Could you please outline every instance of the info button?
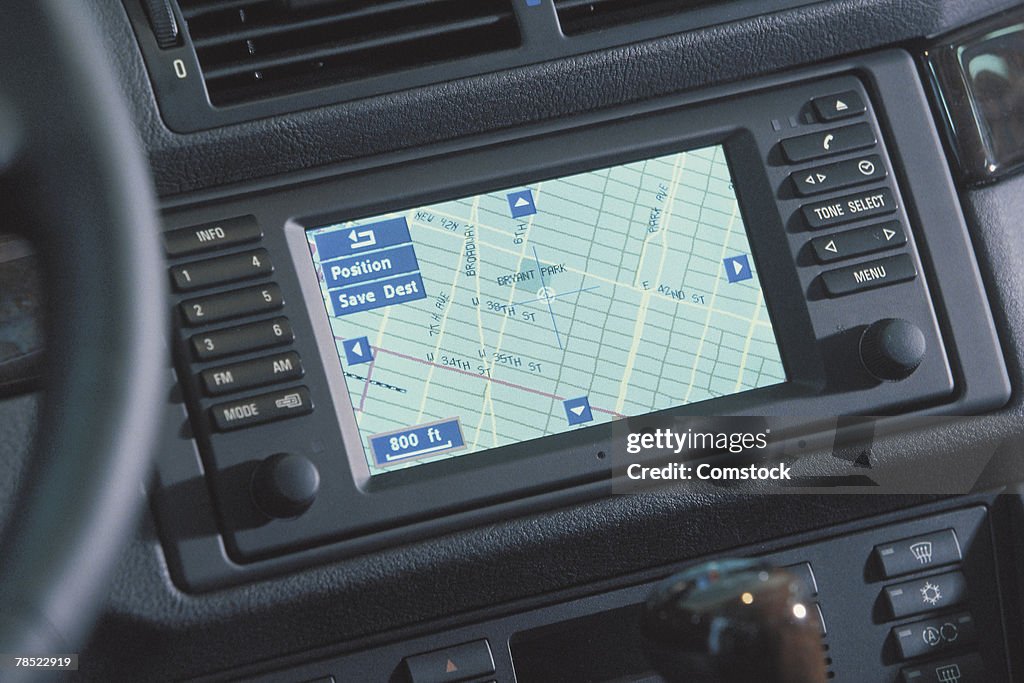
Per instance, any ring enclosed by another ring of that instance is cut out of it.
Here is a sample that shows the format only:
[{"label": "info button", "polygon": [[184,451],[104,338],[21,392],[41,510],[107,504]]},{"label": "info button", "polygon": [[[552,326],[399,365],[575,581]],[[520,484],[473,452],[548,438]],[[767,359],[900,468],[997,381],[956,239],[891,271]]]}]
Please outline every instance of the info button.
[{"label": "info button", "polygon": [[865,191],[837,199],[819,202],[803,206],[801,210],[808,226],[813,229],[826,228],[854,221],[891,213],[895,211],[897,207],[893,194],[887,187]]}]

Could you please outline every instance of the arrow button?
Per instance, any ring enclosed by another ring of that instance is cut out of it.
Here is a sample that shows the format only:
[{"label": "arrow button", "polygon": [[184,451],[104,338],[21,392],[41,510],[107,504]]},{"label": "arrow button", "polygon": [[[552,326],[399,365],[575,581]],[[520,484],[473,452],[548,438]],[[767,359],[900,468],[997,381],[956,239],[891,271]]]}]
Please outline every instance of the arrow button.
[{"label": "arrow button", "polygon": [[860,95],[855,91],[848,91],[838,94],[816,98],[811,103],[820,121],[829,122],[859,115],[866,110],[864,102]]},{"label": "arrow button", "polygon": [[886,178],[888,173],[880,155],[868,155],[850,160],[838,162],[795,173],[791,176],[797,195],[807,196],[840,189]]},{"label": "arrow button", "polygon": [[827,263],[900,247],[907,243],[907,235],[898,220],[816,238],[811,241],[811,248],[817,260],[822,263]]},{"label": "arrow button", "polygon": [[494,675],[495,667],[491,651],[487,639],[473,642],[455,646],[440,650],[408,657],[404,661],[407,675],[406,679],[414,683],[440,683],[461,681]]}]

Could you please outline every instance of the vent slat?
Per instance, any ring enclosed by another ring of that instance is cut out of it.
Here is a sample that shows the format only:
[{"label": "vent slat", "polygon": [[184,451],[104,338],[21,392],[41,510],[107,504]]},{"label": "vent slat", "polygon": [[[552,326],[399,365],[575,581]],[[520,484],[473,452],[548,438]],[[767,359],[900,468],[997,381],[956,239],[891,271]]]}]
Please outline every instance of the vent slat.
[{"label": "vent slat", "polygon": [[[380,14],[414,8],[422,5],[423,0],[394,0],[390,2],[379,2],[372,7],[298,19],[245,26],[237,30],[210,35],[193,36],[193,42],[198,49],[221,45],[233,42],[260,38],[336,24],[341,25],[350,21],[378,18]],[[249,5],[253,0],[247,0]]]},{"label": "vent slat", "polygon": [[659,18],[714,4],[724,4],[733,0],[555,0],[555,6],[563,33],[567,35],[574,35],[622,25],[647,19]]},{"label": "vent slat", "polygon": [[[240,9],[244,9],[259,3],[252,0],[180,0],[179,4],[183,17],[187,20],[207,14]],[[274,0],[268,0],[269,3]]]},{"label": "vent slat", "polygon": [[178,0],[212,103],[218,107],[383,75],[519,47],[521,38],[512,0],[297,0]]},{"label": "vent slat", "polygon": [[[357,42],[328,44],[313,50],[301,50],[273,56],[229,63],[208,69],[204,73],[208,80],[213,80],[287,66],[309,61],[314,61],[393,46],[398,50],[402,44],[434,36],[437,34],[436,26],[422,29],[410,30],[381,37],[365,39]],[[445,26],[445,31],[458,32],[487,26],[500,22],[501,18],[482,18],[453,22]]]}]

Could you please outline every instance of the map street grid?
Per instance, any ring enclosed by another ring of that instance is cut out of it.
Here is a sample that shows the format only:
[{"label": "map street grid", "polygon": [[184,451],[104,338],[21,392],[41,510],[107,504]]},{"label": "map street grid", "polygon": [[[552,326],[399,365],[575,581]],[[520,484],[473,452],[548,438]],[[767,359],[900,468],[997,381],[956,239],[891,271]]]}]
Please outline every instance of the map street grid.
[{"label": "map street grid", "polygon": [[309,231],[308,235],[371,473],[447,458],[783,382],[785,374],[722,148],[715,146]]}]

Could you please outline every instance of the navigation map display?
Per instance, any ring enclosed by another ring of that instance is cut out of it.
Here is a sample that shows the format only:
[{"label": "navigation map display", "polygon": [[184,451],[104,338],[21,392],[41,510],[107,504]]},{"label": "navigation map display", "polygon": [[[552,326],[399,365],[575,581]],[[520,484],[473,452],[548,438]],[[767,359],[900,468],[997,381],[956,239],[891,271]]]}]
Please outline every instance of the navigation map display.
[{"label": "navigation map display", "polygon": [[308,240],[371,474],[468,454],[784,382],[786,377],[723,148],[714,146],[310,230]]}]

